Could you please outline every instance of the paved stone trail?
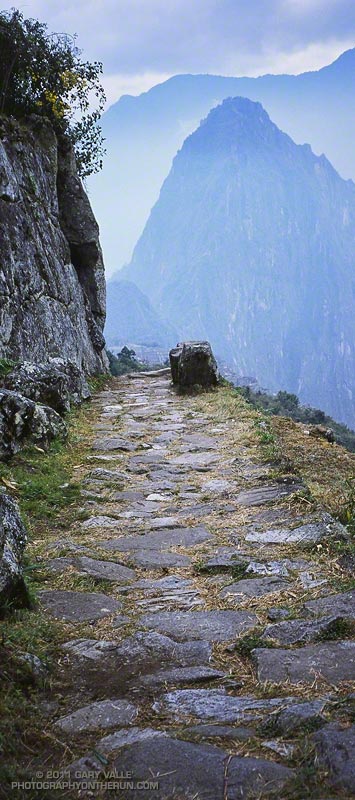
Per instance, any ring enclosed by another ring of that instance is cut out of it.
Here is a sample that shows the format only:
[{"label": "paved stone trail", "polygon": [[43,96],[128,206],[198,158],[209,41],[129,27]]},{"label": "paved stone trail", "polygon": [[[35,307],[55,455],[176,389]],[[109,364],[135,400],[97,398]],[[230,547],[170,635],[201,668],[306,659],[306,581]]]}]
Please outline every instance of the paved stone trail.
[{"label": "paved stone trail", "polygon": [[[72,773],[115,771],[129,774],[116,789],[94,787],[90,796],[151,800],[235,800],[239,798],[319,798],[350,797],[355,788],[355,774],[349,758],[354,742],[354,727],[347,726],[349,700],[343,690],[354,676],[355,644],[347,638],[339,642],[339,629],[354,619],[354,594],[348,591],[333,596],[314,556],[316,545],[331,534],[336,525],[326,513],[304,516],[294,499],[303,488],[297,479],[279,480],[272,476],[272,466],[254,462],[254,445],[240,444],[249,422],[215,415],[212,404],[202,413],[199,398],[178,397],[166,377],[117,380],[116,388],[101,392],[95,401],[101,411],[82,493],[87,515],[63,545],[66,555],[53,555],[48,565],[54,575],[75,573],[95,579],[92,590],[49,589],[41,592],[41,601],[48,613],[73,625],[73,635],[63,646],[63,670],[68,686],[68,709],[52,723],[54,734],[65,742],[82,741],[82,758],[68,766]],[[297,769],[306,763],[310,747],[317,772],[303,779]],[[87,791],[85,778],[77,778],[83,797]],[[337,714],[339,687],[342,691],[341,715]]]}]

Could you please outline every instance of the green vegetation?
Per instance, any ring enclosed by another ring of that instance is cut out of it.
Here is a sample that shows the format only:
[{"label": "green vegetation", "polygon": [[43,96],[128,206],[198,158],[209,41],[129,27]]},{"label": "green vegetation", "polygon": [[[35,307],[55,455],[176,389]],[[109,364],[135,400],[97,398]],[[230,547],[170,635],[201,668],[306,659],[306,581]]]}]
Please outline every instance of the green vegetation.
[{"label": "green vegetation", "polygon": [[135,351],[130,349],[125,346],[116,356],[111,351],[107,351],[109,362],[110,371],[113,376],[118,376],[126,374],[132,371],[141,371],[145,369],[144,365],[137,360]]},{"label": "green vegetation", "polygon": [[[93,434],[92,423],[96,413],[94,405],[85,404],[67,415],[68,437],[66,443],[54,442],[47,453],[35,447],[17,454],[9,463],[0,463],[0,485],[17,500],[28,531],[29,543],[25,556],[24,576],[32,605],[31,609],[15,609],[10,606],[1,624],[0,655],[0,750],[4,766],[0,767],[0,798],[6,795],[1,792],[11,781],[23,779],[28,772],[22,765],[28,761],[29,754],[37,752],[39,747],[59,764],[61,756],[60,744],[46,728],[39,708],[49,684],[60,700],[60,686],[56,684],[55,666],[60,656],[60,644],[68,639],[68,630],[63,622],[50,619],[37,604],[37,592],[49,578],[40,558],[50,542],[64,540],[72,523],[79,518],[79,475],[88,453]],[[98,585],[104,592],[107,584],[84,576],[70,575],[66,577],[66,587],[94,591]],[[40,659],[44,667],[38,675],[24,659],[26,652]],[[29,791],[25,793],[34,800],[38,793]],[[13,798],[22,796],[14,791]]]},{"label": "green vegetation", "polygon": [[283,391],[279,391],[276,396],[259,391],[255,392],[249,387],[238,387],[237,392],[242,396],[255,408],[269,415],[288,417],[297,422],[312,425],[320,425],[333,430],[336,442],[352,452],[355,452],[355,432],[350,429],[345,425],[337,422],[322,411],[321,410],[301,405],[298,397],[294,394]]},{"label": "green vegetation", "polygon": [[5,358],[0,358],[0,379],[3,378],[12,371],[12,369],[16,366],[16,362],[13,361]]},{"label": "green vegetation", "polygon": [[[19,10],[13,9],[9,12],[0,11],[0,112],[21,119],[32,113],[49,119],[59,137],[63,136],[73,144],[79,173],[83,178],[101,169],[104,151],[101,130],[98,124],[104,106],[105,96],[99,78],[103,66],[98,62],[93,63],[82,61],[81,52],[76,46],[74,38],[61,33],[49,33],[46,25],[34,19],[25,19]],[[90,110],[94,97],[96,101],[96,109]]]},{"label": "green vegetation", "polygon": [[68,427],[68,438],[65,443],[55,439],[47,452],[35,446],[21,451],[9,462],[0,462],[0,485],[17,499],[23,517],[31,533],[38,535],[47,535],[49,524],[54,521],[59,530],[67,527],[78,499],[80,490],[79,482],[72,479],[73,469],[80,467],[80,459],[86,451],[92,434],[90,423],[94,410],[89,404],[73,410],[65,416]]}]

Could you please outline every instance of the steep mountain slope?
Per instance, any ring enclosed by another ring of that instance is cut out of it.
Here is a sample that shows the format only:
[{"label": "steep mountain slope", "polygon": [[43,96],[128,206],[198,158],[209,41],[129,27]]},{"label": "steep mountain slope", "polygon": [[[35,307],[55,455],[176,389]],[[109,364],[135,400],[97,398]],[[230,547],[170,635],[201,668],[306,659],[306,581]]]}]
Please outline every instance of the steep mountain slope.
[{"label": "steep mountain slope", "polygon": [[163,347],[168,353],[168,349],[176,344],[177,335],[172,326],[162,320],[151,305],[148,299],[132,282],[125,280],[112,280],[107,283],[107,312],[105,334],[108,347],[130,343],[152,347]]},{"label": "steep mountain slope", "polygon": [[261,105],[242,98],[228,99],[211,112],[195,133],[188,137],[175,160],[141,238],[136,246],[131,264],[124,272],[148,295],[155,308],[175,325],[181,338],[208,338],[217,354],[236,367],[240,374],[255,375],[261,384],[271,390],[285,389],[298,394],[303,402],[320,407],[338,420],[354,426],[355,366],[354,270],[355,262],[355,184],[340,178],[326,158],[315,156],[308,145],[298,146],[274,125]]},{"label": "steep mountain slope", "polygon": [[131,258],[131,253],[159,193],[160,187],[170,168],[172,159],[188,134],[192,132],[210,109],[229,96],[244,96],[262,103],[276,124],[288,133],[298,143],[309,142],[316,153],[325,153],[343,177],[355,179],[355,150],[353,145],[355,129],[355,49],[345,52],[335,63],[318,71],[305,73],[297,76],[281,75],[267,75],[257,78],[231,78],[209,75],[178,75],[137,97],[124,96],[103,116],[103,128],[108,151],[103,172],[89,181],[92,199],[99,220],[107,268],[111,271],[120,267]]}]

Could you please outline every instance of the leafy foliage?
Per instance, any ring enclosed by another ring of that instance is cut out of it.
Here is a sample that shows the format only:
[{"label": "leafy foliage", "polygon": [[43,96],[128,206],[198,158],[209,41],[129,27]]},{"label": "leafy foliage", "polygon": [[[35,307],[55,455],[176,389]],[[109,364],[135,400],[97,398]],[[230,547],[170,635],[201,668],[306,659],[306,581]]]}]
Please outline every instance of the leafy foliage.
[{"label": "leafy foliage", "polygon": [[351,452],[355,452],[355,432],[350,429],[345,425],[334,420],[319,409],[301,405],[298,397],[294,394],[283,391],[279,391],[276,396],[259,391],[255,392],[249,387],[239,387],[238,391],[253,407],[266,413],[272,415],[289,417],[295,421],[307,424],[321,425],[333,429],[336,442],[346,448]]},{"label": "leafy foliage", "polygon": [[139,371],[145,368],[137,359],[135,351],[124,346],[117,356],[110,351],[107,352],[111,374],[115,376],[126,374],[132,371]]},{"label": "leafy foliage", "polygon": [[[104,92],[99,80],[103,65],[99,62],[86,62],[81,60],[81,51],[76,47],[75,38],[64,34],[49,33],[45,24],[33,19],[25,19],[20,11],[13,9],[9,12],[0,12],[0,112],[20,118],[33,113],[46,117],[50,120],[57,134],[67,136],[74,146],[79,173],[83,178],[101,168],[104,151],[101,130],[98,124],[105,101]],[[96,107],[92,112],[89,106],[95,97]]]},{"label": "leafy foliage", "polygon": [[13,370],[16,364],[16,362],[6,358],[0,358],[0,380]]}]

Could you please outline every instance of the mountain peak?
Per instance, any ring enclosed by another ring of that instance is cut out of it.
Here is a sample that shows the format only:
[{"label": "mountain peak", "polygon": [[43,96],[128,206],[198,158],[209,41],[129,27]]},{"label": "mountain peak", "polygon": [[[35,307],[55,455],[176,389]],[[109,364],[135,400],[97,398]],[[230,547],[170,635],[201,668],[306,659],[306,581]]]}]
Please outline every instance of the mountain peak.
[{"label": "mountain peak", "polygon": [[349,49],[345,51],[331,64],[322,69],[326,69],[338,67],[355,70],[355,47]]},{"label": "mountain peak", "polygon": [[211,112],[178,153],[125,274],[147,293],[154,308],[165,315],[179,331],[182,339],[208,339],[216,354],[242,374],[256,375],[260,384],[273,391],[283,388],[300,396],[303,402],[322,408],[335,418],[354,425],[355,355],[352,345],[355,335],[354,317],[349,299],[353,292],[355,229],[355,186],[339,176],[325,157],[316,156],[309,146],[297,144],[274,124],[260,103],[239,97],[227,99]]}]

